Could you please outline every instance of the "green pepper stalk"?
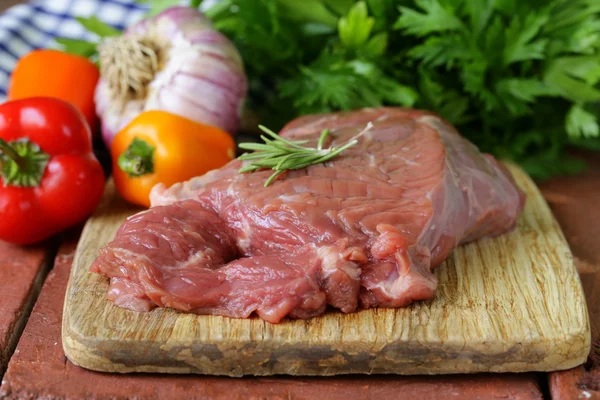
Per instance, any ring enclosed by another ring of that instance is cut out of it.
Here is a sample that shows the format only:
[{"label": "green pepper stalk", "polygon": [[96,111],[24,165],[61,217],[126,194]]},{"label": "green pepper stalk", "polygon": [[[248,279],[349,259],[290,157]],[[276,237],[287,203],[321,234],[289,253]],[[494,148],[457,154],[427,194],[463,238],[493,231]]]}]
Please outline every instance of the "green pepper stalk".
[{"label": "green pepper stalk", "polygon": [[36,144],[25,138],[10,142],[10,143],[0,138],[0,175],[2,178],[5,186],[31,187],[35,187],[39,186],[49,160],[50,156],[46,153]]}]

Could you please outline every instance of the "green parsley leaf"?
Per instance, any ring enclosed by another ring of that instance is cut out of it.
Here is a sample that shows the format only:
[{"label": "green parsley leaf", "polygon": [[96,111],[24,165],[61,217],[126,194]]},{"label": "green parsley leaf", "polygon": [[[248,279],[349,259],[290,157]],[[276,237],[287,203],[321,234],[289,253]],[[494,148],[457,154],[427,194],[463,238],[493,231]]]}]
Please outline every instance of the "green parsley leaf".
[{"label": "green parsley leaf", "polygon": [[444,36],[433,36],[429,38],[423,43],[412,48],[408,53],[412,57],[420,60],[426,65],[430,67],[436,67],[444,65],[447,68],[452,68],[458,60],[470,59],[472,55],[465,43],[463,42],[463,38],[459,35],[448,34]]},{"label": "green parsley leaf", "polygon": [[97,54],[97,43],[82,40],[65,38],[56,38],[56,43],[60,45],[62,50],[67,52],[73,54],[89,58]]},{"label": "green parsley leaf", "polygon": [[560,156],[549,153],[542,153],[527,157],[520,162],[521,166],[531,175],[541,180],[548,179],[556,175],[572,175],[583,171],[586,166],[585,162],[581,160],[565,154],[561,154]]},{"label": "green parsley leaf", "polygon": [[[149,7],[148,12],[148,16],[153,16],[158,14],[168,8],[180,5],[182,5],[182,0],[134,0],[138,3],[150,6]],[[197,0],[189,0],[189,5],[193,7]],[[196,9],[199,6],[195,6]]]},{"label": "green parsley leaf", "polygon": [[355,49],[365,44],[369,38],[375,22],[374,18],[368,16],[366,3],[359,1],[351,9],[347,16],[340,18],[338,25],[339,36],[342,44],[343,45],[348,48]]},{"label": "green parsley leaf", "polygon": [[536,178],[580,170],[581,163],[565,156],[565,147],[572,145],[594,147],[600,100],[600,3],[595,0],[340,0],[222,0],[205,11],[216,27],[233,41],[242,54],[249,79],[248,108],[261,122],[278,130],[284,122],[299,115],[382,105],[410,105],[435,111],[457,126],[458,130],[483,150],[519,163]]},{"label": "green parsley leaf", "polygon": [[441,78],[421,68],[420,73],[419,92],[421,95],[420,106],[431,110],[443,115],[453,124],[462,124],[467,122],[471,119],[468,115],[469,103],[469,98],[461,94],[456,90],[449,90],[437,81]]},{"label": "green parsley leaf", "polygon": [[397,18],[399,13],[397,9],[397,0],[367,0],[367,3],[369,10],[375,21],[373,29],[374,32],[391,31],[393,25]]},{"label": "green parsley leaf", "polygon": [[437,33],[441,32],[458,30],[463,28],[463,23],[455,14],[455,10],[449,7],[445,7],[437,0],[415,0],[415,4],[420,8],[426,12],[424,13],[418,12],[408,7],[399,7],[401,15],[394,27],[403,30],[407,33],[422,36],[435,32]]},{"label": "green parsley leaf", "polygon": [[535,39],[538,34],[548,19],[548,15],[544,12],[539,14],[530,14],[522,21],[518,18],[514,18],[508,26],[506,32],[506,46],[503,53],[504,65],[506,66],[519,61],[540,59],[544,59],[544,51],[547,44],[547,39]]},{"label": "green parsley leaf", "polygon": [[365,61],[345,61],[334,55],[326,55],[309,67],[301,67],[301,75],[296,78],[290,79],[280,85],[280,93],[282,97],[294,100],[294,106],[301,114],[338,110],[351,110],[367,106],[372,107],[381,106],[385,103],[408,106],[414,105],[417,96],[416,92],[412,88],[400,84],[387,75],[373,64]]},{"label": "green parsley leaf", "polygon": [[76,20],[86,29],[90,32],[96,34],[101,38],[121,35],[123,33],[121,31],[111,26],[104,23],[94,16],[88,18],[80,17],[76,17]]},{"label": "green parsley leaf", "polygon": [[[88,58],[96,61],[97,55],[98,54],[97,49],[98,41],[94,42],[76,39],[66,38],[57,38],[55,41],[63,51]],[[74,18],[88,31],[95,34],[100,38],[116,36],[122,34],[122,32],[115,28],[104,23],[94,16],[89,18],[79,17]]]},{"label": "green parsley leaf", "polygon": [[575,139],[571,139],[568,144],[577,148],[585,149],[595,151],[600,151],[600,138],[577,138]]},{"label": "green parsley leaf", "polygon": [[504,105],[511,114],[517,116],[523,115],[531,112],[530,108],[527,104],[535,101],[537,96],[557,96],[561,93],[554,88],[539,80],[533,79],[507,78],[499,81],[496,85],[496,89],[499,96]]},{"label": "green parsley leaf", "polygon": [[388,44],[388,36],[386,32],[382,32],[375,35],[368,41],[364,47],[364,54],[369,58],[375,58],[384,55]]},{"label": "green parsley leaf", "polygon": [[544,80],[548,85],[552,85],[562,92],[563,96],[575,102],[592,102],[600,100],[600,91],[589,83],[598,81],[598,71],[600,60],[599,56],[594,56],[590,64],[588,57],[582,56],[576,57],[566,57],[558,58],[550,62],[546,69],[544,76]]},{"label": "green parsley leaf", "polygon": [[576,138],[581,137],[589,138],[600,136],[600,125],[599,127],[597,116],[587,111],[579,105],[573,105],[567,114],[566,121],[566,130],[569,135]]},{"label": "green parsley leaf", "polygon": [[352,7],[356,0],[322,0],[321,2],[330,10],[335,13],[339,16],[347,14]]},{"label": "green parsley leaf", "polygon": [[339,15],[335,14],[326,4],[319,0],[305,0],[301,1],[293,0],[277,0],[279,4],[284,11],[286,16],[291,19],[303,22],[309,21],[313,24],[321,24],[334,28],[337,24]]},{"label": "green parsley leaf", "polygon": [[474,35],[477,36],[482,32],[487,25],[490,18],[492,14],[494,7],[494,0],[467,0],[465,5],[469,16],[470,24]]}]

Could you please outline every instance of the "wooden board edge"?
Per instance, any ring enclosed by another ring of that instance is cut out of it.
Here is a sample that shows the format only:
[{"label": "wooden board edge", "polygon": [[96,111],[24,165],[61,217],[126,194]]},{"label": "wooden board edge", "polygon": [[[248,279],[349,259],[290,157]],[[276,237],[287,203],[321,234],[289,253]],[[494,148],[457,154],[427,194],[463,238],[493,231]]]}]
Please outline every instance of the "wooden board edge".
[{"label": "wooden board edge", "polygon": [[[571,367],[567,368],[556,369],[555,371],[568,369],[585,363],[591,351],[591,330],[590,315],[582,282],[581,277],[577,269],[574,256],[565,234],[561,226],[539,187],[529,175],[516,163],[509,161],[503,161],[522,190],[533,193],[542,200],[541,205],[546,213],[550,216],[556,232],[560,237],[561,241],[566,245],[567,255],[569,264],[568,268],[574,273],[574,277],[577,282],[577,294],[581,301],[581,309],[575,312],[582,312],[583,325],[578,327],[571,334],[571,339],[581,336],[584,340],[584,344],[581,349],[581,353],[579,357],[574,357],[574,363]],[[572,340],[568,340],[567,343],[572,344]],[[523,185],[527,186],[525,189]]]},{"label": "wooden board edge", "polygon": [[[73,364],[88,369],[99,371],[106,371],[103,369],[97,369],[87,366],[89,360],[92,356],[89,351],[82,351],[81,346],[78,345],[81,335],[77,333],[75,324],[71,321],[70,304],[70,300],[75,271],[79,262],[80,247],[82,246],[82,241],[79,240],[76,247],[74,256],[69,273],[63,305],[61,327],[61,342],[65,355]],[[80,235],[80,239],[86,235],[88,230],[92,227],[92,223],[93,218],[100,214],[106,203],[103,200],[97,209],[86,223]],[[105,189],[105,197],[110,188],[110,182]]]},{"label": "wooden board edge", "polygon": [[[305,359],[289,359],[289,363],[277,363],[275,367],[258,363],[252,366],[247,360],[251,358],[263,358],[260,354],[233,351],[227,354],[228,363],[220,364],[206,361],[207,357],[193,358],[192,351],[187,349],[181,352],[189,352],[175,363],[162,346],[154,342],[137,342],[135,346],[143,348],[149,353],[165,355],[157,358],[165,361],[165,364],[146,365],[125,362],[132,354],[116,357],[113,351],[102,352],[102,349],[111,349],[116,344],[109,340],[104,340],[92,337],[85,337],[76,331],[68,319],[63,319],[62,332],[63,348],[68,359],[76,365],[93,371],[116,373],[153,373],[217,375],[234,377],[249,376],[289,375],[308,376],[326,376],[352,374],[368,374],[428,375],[482,373],[489,372],[498,373],[545,372],[566,370],[582,364],[587,358],[590,347],[590,336],[588,328],[582,326],[570,333],[568,337],[546,338],[545,347],[540,350],[538,341],[522,342],[514,352],[509,351],[504,362],[500,361],[491,367],[485,362],[476,363],[470,351],[461,352],[456,345],[457,358],[440,359],[434,364],[423,365],[413,362],[402,364],[395,370],[389,368],[390,355],[382,352],[365,364],[360,354],[351,355],[351,349],[355,347],[351,342],[328,358],[322,359],[321,349],[298,346],[283,347],[275,350],[266,346],[263,350],[266,355],[278,351],[282,354],[302,352]],[[525,363],[523,354],[535,354],[538,350],[545,354],[544,359]],[[319,359],[319,363],[323,362],[321,369],[316,373],[313,366],[307,366],[307,359]],[[563,348],[570,348],[568,355],[559,351],[557,346],[552,346],[553,340],[561,342]],[[229,347],[242,349],[247,342],[227,343]],[[401,343],[404,348],[418,347],[418,343]],[[387,370],[375,367],[377,365],[386,365]],[[339,360],[346,360],[341,365]],[[101,349],[97,353],[93,349]]]},{"label": "wooden board edge", "polygon": [[[83,337],[77,330],[76,324],[71,320],[68,306],[73,276],[72,270],[67,288],[67,294],[63,308],[62,342],[65,355],[75,364],[85,368],[97,371],[126,373],[133,372],[192,373],[233,376],[286,374],[295,375],[294,370],[259,371],[253,374],[210,369],[210,372],[202,368],[182,364],[177,366],[153,365],[128,365],[117,360],[111,360],[107,355],[94,353],[91,349],[89,339],[95,339],[94,344],[97,348],[109,348],[112,343],[108,341],[104,342],[95,338]],[[435,371],[413,368],[406,368],[396,371],[379,371],[375,373],[387,373],[404,375],[423,374],[451,374],[460,373],[554,371],[568,369],[584,363],[591,349],[591,338],[589,326],[589,317],[586,305],[582,309],[574,312],[585,314],[585,323],[573,329],[567,337],[545,338],[552,340],[560,341],[570,348],[569,354],[559,354],[549,347],[545,360],[535,363],[511,363],[498,365],[491,368],[472,363],[469,359],[462,360],[460,364],[453,362],[449,363],[444,360]],[[364,373],[369,374],[374,371],[365,369],[360,371],[354,370],[338,370],[316,374],[301,373],[296,375],[308,376],[313,375],[330,375]],[[537,191],[540,196],[539,190],[530,178],[526,177],[526,184],[532,186],[531,190]],[[513,174],[526,175],[517,168],[509,166]],[[572,255],[569,259],[569,267],[576,273]],[[522,346],[535,348],[538,344],[523,342]],[[556,358],[561,360],[558,366],[549,367]],[[150,348],[153,343],[141,343],[141,347]],[[79,245],[73,266],[78,264]],[[577,276],[581,293],[583,293],[579,276]],[[559,225],[545,204],[556,225]],[[564,235],[558,226],[559,231],[564,241]]]}]

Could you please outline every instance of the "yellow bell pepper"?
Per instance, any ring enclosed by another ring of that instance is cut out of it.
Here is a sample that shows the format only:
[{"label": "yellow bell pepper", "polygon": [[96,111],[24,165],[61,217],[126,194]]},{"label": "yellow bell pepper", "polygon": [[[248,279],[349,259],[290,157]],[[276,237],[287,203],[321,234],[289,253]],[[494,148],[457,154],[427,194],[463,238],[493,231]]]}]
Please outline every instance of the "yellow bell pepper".
[{"label": "yellow bell pepper", "polygon": [[124,199],[132,203],[146,207],[150,206],[149,194],[154,185],[162,183],[168,186],[202,175],[211,170],[221,167],[235,157],[235,142],[229,134],[215,127],[198,123],[183,117],[163,111],[148,111],[140,114],[115,136],[110,149],[113,162],[113,176],[117,190]]}]

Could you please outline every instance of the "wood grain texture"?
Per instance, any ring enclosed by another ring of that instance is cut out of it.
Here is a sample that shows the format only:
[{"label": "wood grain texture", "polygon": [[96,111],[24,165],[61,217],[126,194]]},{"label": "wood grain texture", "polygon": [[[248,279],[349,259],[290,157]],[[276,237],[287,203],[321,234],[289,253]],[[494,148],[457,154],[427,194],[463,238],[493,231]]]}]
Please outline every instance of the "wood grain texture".
[{"label": "wood grain texture", "polygon": [[582,281],[588,304],[591,322],[592,342],[592,346],[590,355],[586,363],[569,370],[550,373],[548,378],[551,395],[554,400],[571,399],[600,400],[600,264],[591,264],[582,260],[578,260],[577,265]]},{"label": "wood grain texture", "polygon": [[600,207],[600,157],[594,153],[577,154],[583,156],[590,166],[585,173],[570,177],[558,177],[540,184],[542,192],[561,226],[576,259],[576,265],[580,275],[587,302],[591,325],[592,349],[586,364],[569,370],[551,373],[549,377],[549,386],[553,399],[579,399],[600,400],[600,241]]},{"label": "wood grain texture", "polygon": [[47,257],[51,252],[52,245],[49,241],[37,246],[16,246],[0,241],[0,293],[2,297],[0,301],[0,378],[4,371],[21,333],[25,325],[26,320],[36,299],[50,265]]},{"label": "wood grain texture", "polygon": [[212,400],[313,400],[317,399],[338,400],[373,400],[398,399],[401,392],[402,398],[480,400],[494,399],[537,400],[543,399],[541,388],[544,384],[541,375],[533,373],[513,374],[440,375],[440,376],[347,375],[331,377],[256,377],[234,378],[219,376],[152,374],[109,374],[86,370],[75,366],[66,359],[60,342],[62,311],[66,287],[78,237],[74,235],[61,246],[53,268],[46,281],[0,387],[0,399],[13,400],[50,399],[72,399],[108,400],[125,399],[163,400],[195,399]]},{"label": "wood grain texture", "polygon": [[448,260],[436,270],[439,286],[435,299],[400,309],[373,309],[347,315],[335,312],[307,321],[286,321],[275,326],[256,318],[244,320],[186,314],[167,309],[158,309],[148,313],[138,313],[118,308],[106,299],[108,280],[87,270],[101,248],[112,238],[120,225],[133,211],[115,198],[110,185],[104,203],[86,226],[79,243],[65,299],[62,336],[65,355],[76,364],[94,370],[116,372],[150,372],[195,373],[238,376],[251,374],[329,375],[355,373],[440,374],[444,373],[545,371],[571,368],[584,362],[590,347],[589,325],[584,296],[569,248],[556,221],[534,183],[519,168],[511,167],[516,179],[529,196],[526,208],[515,232],[493,239],[486,239],[458,248]]},{"label": "wood grain texture", "polygon": [[9,8],[13,6],[19,4],[24,3],[27,1],[25,0],[0,0],[0,12],[4,11]]}]

